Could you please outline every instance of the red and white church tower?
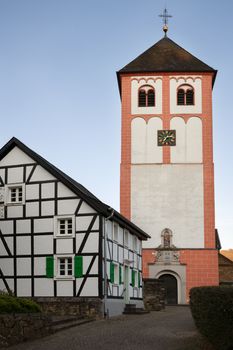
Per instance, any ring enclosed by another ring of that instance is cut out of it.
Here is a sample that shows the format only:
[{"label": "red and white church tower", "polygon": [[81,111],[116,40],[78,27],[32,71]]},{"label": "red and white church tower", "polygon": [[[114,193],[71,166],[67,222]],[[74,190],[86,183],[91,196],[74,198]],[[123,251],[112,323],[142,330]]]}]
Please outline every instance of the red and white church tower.
[{"label": "red and white church tower", "polygon": [[212,121],[212,91],[217,71],[195,57],[166,36],[165,26],[165,36],[150,48],[127,65],[117,73],[122,103],[121,197],[121,213],[132,221],[150,235],[151,239],[143,244],[143,271],[144,277],[164,279],[167,288],[167,303],[188,303],[190,287],[207,285],[218,285],[218,251],[216,247],[214,198],[214,175]]}]

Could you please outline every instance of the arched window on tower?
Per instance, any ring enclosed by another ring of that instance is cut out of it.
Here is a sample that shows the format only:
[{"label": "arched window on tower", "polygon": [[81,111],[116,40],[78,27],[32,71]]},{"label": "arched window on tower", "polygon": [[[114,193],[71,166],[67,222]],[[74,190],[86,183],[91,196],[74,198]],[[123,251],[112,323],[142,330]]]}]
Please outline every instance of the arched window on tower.
[{"label": "arched window on tower", "polygon": [[144,85],[139,89],[138,98],[138,106],[141,107],[151,107],[155,106],[155,91],[153,87],[148,85]]},{"label": "arched window on tower", "polygon": [[194,105],[194,90],[192,86],[190,85],[182,85],[178,88],[177,93],[177,105]]}]

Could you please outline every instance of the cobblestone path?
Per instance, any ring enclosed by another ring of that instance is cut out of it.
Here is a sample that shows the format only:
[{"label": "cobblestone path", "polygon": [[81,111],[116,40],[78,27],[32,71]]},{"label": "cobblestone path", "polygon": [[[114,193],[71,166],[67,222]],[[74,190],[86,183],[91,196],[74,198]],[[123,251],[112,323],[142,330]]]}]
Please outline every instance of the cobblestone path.
[{"label": "cobblestone path", "polygon": [[202,349],[200,344],[201,340],[194,325],[189,308],[180,306],[176,307],[169,306],[165,311],[155,312],[143,315],[129,315],[116,317],[109,320],[102,320],[86,324],[59,332],[47,337],[13,346],[10,350],[111,350],[197,350]]}]

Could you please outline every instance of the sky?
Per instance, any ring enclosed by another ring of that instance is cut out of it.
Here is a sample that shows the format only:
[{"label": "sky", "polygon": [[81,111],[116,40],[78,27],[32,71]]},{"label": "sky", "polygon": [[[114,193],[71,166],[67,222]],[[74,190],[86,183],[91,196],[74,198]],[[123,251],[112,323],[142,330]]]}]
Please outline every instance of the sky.
[{"label": "sky", "polygon": [[86,187],[103,201],[118,210],[119,206],[120,132],[121,106],[116,76],[116,72],[163,37],[162,22],[158,15],[162,13],[165,5],[173,16],[170,20],[168,36],[178,44],[218,71],[213,93],[215,187],[216,221],[223,249],[233,248],[233,151],[233,129],[232,94],[233,66],[232,23],[233,1],[229,0],[216,1],[158,0],[116,0],[0,0],[0,117],[1,123],[0,146],[4,145],[13,135],[35,151]]}]

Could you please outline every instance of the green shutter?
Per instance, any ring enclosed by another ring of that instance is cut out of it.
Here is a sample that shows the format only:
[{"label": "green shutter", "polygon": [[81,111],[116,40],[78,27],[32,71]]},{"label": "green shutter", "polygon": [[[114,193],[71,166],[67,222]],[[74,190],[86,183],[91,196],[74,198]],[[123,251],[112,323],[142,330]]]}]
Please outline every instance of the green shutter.
[{"label": "green shutter", "polygon": [[74,269],[75,273],[75,277],[78,278],[82,277],[83,275],[83,257],[81,256],[75,256],[75,267]]},{"label": "green shutter", "polygon": [[110,282],[113,283],[114,283],[114,264],[112,263],[110,263]]},{"label": "green shutter", "polygon": [[138,272],[138,288],[140,288],[140,272]]},{"label": "green shutter", "polygon": [[123,283],[122,278],[122,266],[119,266],[119,284],[122,284]]},{"label": "green shutter", "polygon": [[132,275],[132,285],[134,288],[135,284],[135,272],[133,269],[131,273]]},{"label": "green shutter", "polygon": [[53,278],[54,276],[54,258],[52,257],[46,257],[46,277],[49,278]]}]

